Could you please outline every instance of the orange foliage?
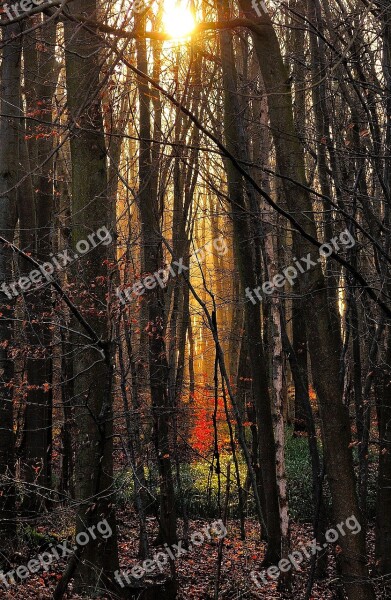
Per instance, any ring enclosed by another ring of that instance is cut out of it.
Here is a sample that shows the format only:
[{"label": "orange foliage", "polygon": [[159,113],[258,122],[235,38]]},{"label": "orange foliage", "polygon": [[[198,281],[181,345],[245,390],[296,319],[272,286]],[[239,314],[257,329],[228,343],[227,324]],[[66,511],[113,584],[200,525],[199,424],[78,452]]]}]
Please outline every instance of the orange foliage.
[{"label": "orange foliage", "polygon": [[[213,391],[204,388],[200,391],[196,391],[193,396],[194,408],[194,415],[193,426],[190,437],[190,443],[193,448],[204,455],[213,452],[214,444],[214,435],[213,416],[215,408],[215,400]],[[226,420],[223,398],[218,397],[216,418],[218,437],[218,443],[219,451],[228,446],[230,442],[228,426]]]}]

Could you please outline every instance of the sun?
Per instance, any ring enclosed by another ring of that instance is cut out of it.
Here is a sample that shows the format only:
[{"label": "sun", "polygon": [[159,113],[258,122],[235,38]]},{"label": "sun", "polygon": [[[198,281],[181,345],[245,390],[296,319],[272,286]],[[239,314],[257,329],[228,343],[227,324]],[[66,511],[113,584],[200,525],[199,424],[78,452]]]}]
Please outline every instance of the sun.
[{"label": "sun", "polygon": [[165,0],[164,7],[163,22],[165,31],[173,38],[178,38],[188,36],[193,30],[195,26],[195,22],[194,17],[184,0]]}]

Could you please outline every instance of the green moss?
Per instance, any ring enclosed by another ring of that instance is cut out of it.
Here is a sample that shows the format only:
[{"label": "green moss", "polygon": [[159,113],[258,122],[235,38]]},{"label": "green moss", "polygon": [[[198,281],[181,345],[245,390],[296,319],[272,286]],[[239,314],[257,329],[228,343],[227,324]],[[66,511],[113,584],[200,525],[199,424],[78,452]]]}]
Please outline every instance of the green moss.
[{"label": "green moss", "polygon": [[58,543],[58,539],[50,534],[45,533],[41,533],[32,527],[28,526],[21,528],[20,538],[29,548],[34,549],[44,549],[53,543]]}]

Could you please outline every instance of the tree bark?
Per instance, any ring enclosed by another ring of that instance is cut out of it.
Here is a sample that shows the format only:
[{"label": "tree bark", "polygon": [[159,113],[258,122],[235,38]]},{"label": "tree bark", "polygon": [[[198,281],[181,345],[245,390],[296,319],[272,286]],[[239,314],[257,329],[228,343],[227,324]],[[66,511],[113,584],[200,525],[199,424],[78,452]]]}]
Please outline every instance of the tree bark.
[{"label": "tree bark", "polygon": [[[160,490],[160,513],[158,542],[164,541],[170,545],[177,542],[175,500],[169,434],[169,424],[172,419],[172,408],[168,387],[168,368],[164,336],[165,325],[163,292],[159,285],[152,290],[147,290],[144,298],[147,306],[148,316],[149,360],[149,374],[154,428],[153,437],[158,465]],[[141,218],[143,251],[142,264],[144,273],[152,274],[163,267],[163,249],[157,197],[152,191],[152,170],[158,165],[152,165],[150,112],[151,98],[149,86],[141,77],[138,84],[140,111],[140,134],[139,169],[140,184],[138,196],[138,202]],[[137,67],[144,73],[148,72],[147,52],[145,39],[139,38],[136,43],[137,51]],[[137,26],[141,32],[145,29],[145,21],[143,17],[137,16]]]},{"label": "tree bark", "polygon": [[[1,114],[10,116],[1,118],[0,125],[0,233],[6,239],[13,243],[16,222],[16,205],[19,164],[19,138],[21,109],[20,105],[21,65],[21,54],[22,48],[20,35],[22,31],[21,24],[12,24],[3,28],[3,45],[1,75]],[[0,248],[0,274],[1,302],[0,337],[1,341],[0,352],[0,420],[1,424],[0,445],[0,537],[7,540],[15,531],[15,489],[14,485],[15,467],[13,419],[13,391],[14,363],[10,355],[14,329],[13,322],[15,301],[4,286],[13,280],[12,259],[12,251],[3,244]]]},{"label": "tree bark", "polygon": [[[263,565],[277,564],[281,557],[281,530],[276,471],[275,443],[267,372],[261,331],[260,306],[248,300],[245,304],[245,319],[252,378],[258,425],[260,458],[265,498],[268,548]],[[226,161],[226,168],[234,231],[234,241],[239,271],[243,290],[256,287],[250,231],[244,194],[243,180],[230,161]],[[245,143],[240,124],[240,113],[237,95],[237,85],[231,32],[221,31],[220,36],[224,89],[224,123],[227,148],[236,156],[246,156]],[[223,7],[220,7],[220,18],[224,16]]]},{"label": "tree bark", "polygon": [[[89,537],[89,542],[81,550],[76,569],[75,590],[89,593],[93,597],[112,585],[114,571],[118,569],[118,556],[113,478],[113,420],[112,411],[113,351],[106,308],[107,303],[105,289],[108,274],[105,262],[110,255],[109,246],[100,243],[92,250],[93,254],[79,258],[74,275],[79,277],[77,295],[81,312],[87,319],[101,343],[85,343],[79,324],[74,324],[73,350],[74,362],[74,397],[77,445],[76,452],[76,496],[79,503],[76,529],[79,534],[104,519],[108,521],[112,535],[106,539]],[[79,242],[111,222],[112,211],[108,204],[106,153],[100,97],[100,74],[101,56],[99,39],[71,19],[65,24],[67,94],[70,123],[73,134],[71,138],[72,182],[72,245],[76,257]],[[98,7],[96,0],[76,0],[68,7],[72,14],[95,15]]]},{"label": "tree bark", "polygon": [[[52,379],[52,329],[49,323],[52,312],[52,286],[44,286],[39,292],[34,291],[26,296],[26,324],[25,333],[27,337],[26,375],[28,388],[25,418],[24,445],[24,475],[27,482],[36,484],[27,492],[24,510],[38,512],[42,509],[42,505],[48,502],[48,491],[51,487],[52,429],[52,406],[53,402]],[[27,179],[22,189],[29,188],[19,199],[19,209],[21,248],[27,252],[33,252],[41,264],[49,261],[52,248],[53,224],[54,217],[53,210],[54,201],[53,192],[53,160],[47,160],[43,166],[38,166],[49,156],[53,149],[53,139],[48,131],[49,137],[35,139],[36,129],[33,125],[27,132],[33,136],[28,145],[28,156],[25,161],[27,170],[33,169],[32,177]],[[35,38],[24,37],[24,75],[27,113],[34,114],[39,110],[41,119],[49,122],[52,117],[52,105],[56,84],[56,60],[55,56],[56,24],[52,21],[42,26],[39,52]],[[32,265],[26,264],[24,269],[28,274]],[[26,142],[21,139],[21,144],[25,146]],[[32,230],[32,222],[36,228]]]}]

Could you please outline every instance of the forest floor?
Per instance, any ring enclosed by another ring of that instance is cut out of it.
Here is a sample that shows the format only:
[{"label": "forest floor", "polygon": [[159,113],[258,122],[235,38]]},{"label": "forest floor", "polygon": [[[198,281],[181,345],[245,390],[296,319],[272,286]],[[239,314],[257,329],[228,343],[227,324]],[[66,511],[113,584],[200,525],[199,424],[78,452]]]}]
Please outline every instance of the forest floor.
[{"label": "forest floor", "polygon": [[[266,585],[261,582],[262,587],[257,588],[250,576],[251,571],[259,571],[265,545],[259,541],[259,526],[254,520],[248,519],[246,523],[246,541],[240,540],[239,521],[229,521],[227,525],[228,533],[224,540],[219,597],[223,600],[255,599],[280,600],[287,598],[304,599],[311,563],[310,559],[305,559],[299,570],[293,569],[293,588],[290,594],[278,592],[276,581],[269,581]],[[179,579],[179,589],[178,600],[213,600],[215,587],[218,552],[218,540],[210,539],[176,559],[176,563]],[[7,590],[0,588],[0,599],[5,600],[49,600],[65,566],[65,559],[53,564],[47,573],[42,571],[11,587]],[[138,548],[138,526],[134,514],[122,509],[118,513],[120,564],[121,570],[128,570],[141,562],[136,559]],[[37,527],[38,536],[50,535],[60,542],[71,539],[73,518],[72,513],[63,512],[47,514],[48,522]],[[339,595],[333,555],[330,547],[330,557],[327,576],[324,580],[315,582],[310,600],[340,600],[344,597]],[[292,523],[291,532],[291,546],[293,550],[300,548],[300,543],[309,548],[312,539],[311,526]],[[42,548],[30,546],[21,542],[11,561],[12,568],[23,565],[42,552]],[[203,520],[190,521],[190,533],[200,532],[215,519]],[[149,540],[153,540],[157,532],[155,519],[151,517],[148,521]],[[66,598],[76,600],[80,597],[73,593],[70,584]],[[376,597],[384,600],[388,597],[379,591]],[[152,548],[152,555],[163,548]],[[374,537],[370,534],[370,546]],[[164,579],[164,572],[159,578]]]}]

